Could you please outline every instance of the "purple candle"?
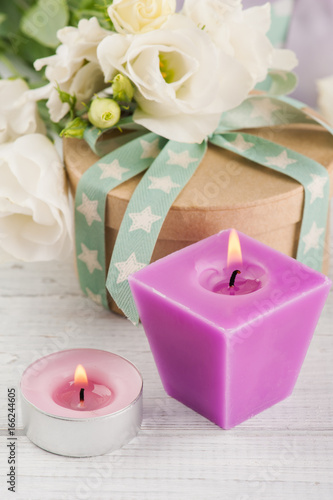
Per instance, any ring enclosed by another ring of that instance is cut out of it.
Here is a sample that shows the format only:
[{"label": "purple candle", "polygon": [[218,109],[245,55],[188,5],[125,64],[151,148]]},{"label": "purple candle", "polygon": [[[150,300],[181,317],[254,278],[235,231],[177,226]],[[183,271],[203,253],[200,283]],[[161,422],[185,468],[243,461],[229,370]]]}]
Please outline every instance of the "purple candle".
[{"label": "purple candle", "polygon": [[239,232],[243,260],[239,251],[228,257],[229,235],[235,236],[235,232],[228,230],[191,245],[152,264],[130,276],[129,283],[165,389],[170,395],[225,429],[229,429],[290,395],[295,384],[308,347],[331,285],[327,277]]}]

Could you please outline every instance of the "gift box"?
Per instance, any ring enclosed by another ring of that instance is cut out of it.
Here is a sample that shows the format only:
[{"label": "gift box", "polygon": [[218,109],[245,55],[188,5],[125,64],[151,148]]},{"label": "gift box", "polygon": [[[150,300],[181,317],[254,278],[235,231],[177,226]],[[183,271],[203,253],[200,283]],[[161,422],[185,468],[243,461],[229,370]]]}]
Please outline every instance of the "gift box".
[{"label": "gift box", "polygon": [[[222,230],[233,227],[287,255],[295,257],[298,243],[303,212],[304,196],[303,186],[288,176],[255,163],[232,152],[209,144],[205,157],[192,177],[174,202],[164,222],[153,252],[152,262]],[[331,179],[333,178],[333,145],[331,135],[319,126],[298,124],[292,125],[259,128],[247,131],[300,153],[321,163],[327,170]],[[107,196],[105,226],[106,270],[108,268],[120,225],[130,199],[142,176],[142,173],[111,190]],[[73,196],[83,173],[99,159],[84,140],[69,138],[64,140],[64,160]],[[101,138],[101,155],[110,151],[109,145],[110,133]],[[124,132],[113,131],[113,149],[124,140]],[[323,272],[327,272],[329,254],[327,230],[324,255]],[[109,295],[109,308],[116,312],[120,311]]]}]

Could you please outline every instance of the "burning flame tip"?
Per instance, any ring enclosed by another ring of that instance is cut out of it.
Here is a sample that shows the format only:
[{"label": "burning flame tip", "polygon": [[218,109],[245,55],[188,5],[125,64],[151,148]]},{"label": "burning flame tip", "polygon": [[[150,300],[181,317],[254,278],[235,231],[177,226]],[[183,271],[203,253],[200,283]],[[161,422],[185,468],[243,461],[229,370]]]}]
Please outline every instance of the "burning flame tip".
[{"label": "burning flame tip", "polygon": [[242,255],[240,243],[237,231],[235,229],[231,229],[229,237],[228,252],[227,266],[230,267],[236,265],[242,264]]},{"label": "burning flame tip", "polygon": [[74,377],[74,381],[76,385],[86,385],[88,384],[88,380],[86,372],[84,368],[80,363],[76,368]]}]

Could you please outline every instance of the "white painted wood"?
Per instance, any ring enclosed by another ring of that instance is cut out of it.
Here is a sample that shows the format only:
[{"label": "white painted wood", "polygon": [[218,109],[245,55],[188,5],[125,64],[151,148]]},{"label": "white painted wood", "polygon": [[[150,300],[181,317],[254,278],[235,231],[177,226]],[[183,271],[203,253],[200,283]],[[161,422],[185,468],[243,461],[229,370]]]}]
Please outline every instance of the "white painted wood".
[{"label": "white painted wood", "polygon": [[22,371],[34,359],[60,349],[79,347],[103,348],[126,356],[137,365],[144,377],[144,422],[139,436],[121,450],[109,455],[86,459],[74,459],[55,456],[35,447],[25,436],[19,436],[17,444],[18,473],[17,494],[7,493],[6,476],[8,470],[5,432],[0,431],[0,497],[27,500],[71,500],[75,499],[150,500],[216,499],[235,500],[331,500],[333,496],[333,339],[332,332],[333,310],[333,293],[331,293],[322,315],[294,392],[288,399],[230,431],[224,431],[166,395],[161,385],[142,327],[136,328],[127,321],[99,308],[81,294],[71,260],[65,263],[6,265],[0,269],[0,429],[6,428],[6,403],[7,387],[18,386]]}]

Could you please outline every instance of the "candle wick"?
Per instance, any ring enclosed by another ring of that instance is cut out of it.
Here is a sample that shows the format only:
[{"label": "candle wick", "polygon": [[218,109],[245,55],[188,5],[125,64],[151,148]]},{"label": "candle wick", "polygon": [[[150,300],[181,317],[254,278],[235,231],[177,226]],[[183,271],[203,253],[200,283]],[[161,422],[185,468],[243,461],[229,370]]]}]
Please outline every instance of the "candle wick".
[{"label": "candle wick", "polygon": [[240,270],[236,270],[232,273],[229,283],[229,288],[233,288],[235,284],[235,280],[238,273],[239,275],[241,272]]},{"label": "candle wick", "polygon": [[84,401],[84,388],[81,388],[80,393],[80,403],[82,404]]}]

